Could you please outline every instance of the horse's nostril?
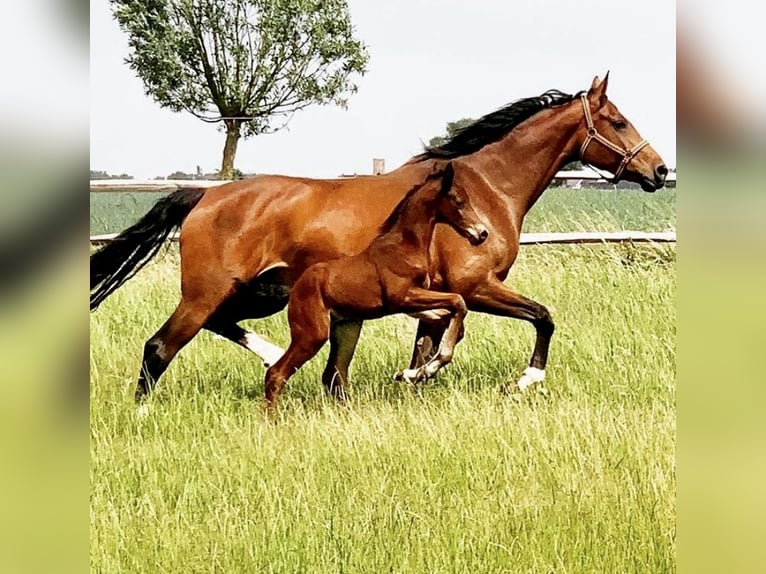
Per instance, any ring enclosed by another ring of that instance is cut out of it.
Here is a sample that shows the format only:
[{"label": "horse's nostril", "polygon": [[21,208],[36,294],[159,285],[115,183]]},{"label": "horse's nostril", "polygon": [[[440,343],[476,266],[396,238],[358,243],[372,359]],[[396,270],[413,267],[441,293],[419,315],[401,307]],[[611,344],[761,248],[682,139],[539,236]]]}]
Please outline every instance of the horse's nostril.
[{"label": "horse's nostril", "polygon": [[486,228],[482,228],[479,234],[480,238],[480,239],[485,240],[488,236],[488,231]]},{"label": "horse's nostril", "polygon": [[663,179],[667,176],[668,172],[668,168],[663,164],[655,168],[655,177],[658,179]]}]

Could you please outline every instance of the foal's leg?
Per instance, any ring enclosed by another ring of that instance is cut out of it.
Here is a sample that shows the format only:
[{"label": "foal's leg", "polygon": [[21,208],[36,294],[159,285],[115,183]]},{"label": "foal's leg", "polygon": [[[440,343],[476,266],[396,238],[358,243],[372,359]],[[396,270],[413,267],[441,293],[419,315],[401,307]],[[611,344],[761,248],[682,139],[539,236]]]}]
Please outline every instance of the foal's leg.
[{"label": "foal's leg", "polygon": [[411,369],[416,369],[422,366],[432,359],[436,353],[449,322],[449,316],[439,320],[430,320],[421,318],[418,323],[415,339],[415,343],[409,367]]},{"label": "foal's leg", "polygon": [[306,362],[316,355],[327,340],[330,334],[330,324],[329,313],[323,309],[319,313],[307,314],[303,311],[299,314],[290,317],[291,337],[290,345],[282,357],[272,366],[267,371],[265,377],[265,391],[267,414],[272,419],[276,413],[276,404],[282,388],[287,380],[291,376]]},{"label": "foal's leg", "polygon": [[288,318],[291,334],[291,342],[285,354],[272,366],[267,370],[265,378],[265,391],[267,412],[271,419],[276,413],[276,403],[282,388],[287,380],[293,373],[318,352],[330,336],[330,313],[323,300],[322,288],[327,279],[326,268],[316,267],[307,271],[293,287],[288,307]]},{"label": "foal's leg", "polygon": [[533,324],[536,330],[536,342],[530,362],[516,385],[517,390],[524,390],[529,387],[544,380],[550,342],[555,327],[547,308],[540,304],[515,292],[496,279],[492,279],[482,285],[470,295],[465,297],[469,310],[525,320]]},{"label": "foal's leg", "polygon": [[348,368],[353,356],[360,334],[363,322],[359,321],[332,319],[330,327],[330,352],[325,370],[322,376],[322,381],[326,389],[335,399],[343,401],[347,398],[344,385],[348,380]]},{"label": "foal's leg", "polygon": [[407,369],[401,373],[402,377],[412,382],[433,376],[437,371],[452,360],[455,346],[463,336],[463,321],[467,311],[466,304],[460,295],[453,293],[442,293],[420,288],[414,288],[409,291],[399,311],[413,313],[435,309],[446,309],[449,313],[449,323],[441,341],[436,355],[422,366],[416,369]]}]

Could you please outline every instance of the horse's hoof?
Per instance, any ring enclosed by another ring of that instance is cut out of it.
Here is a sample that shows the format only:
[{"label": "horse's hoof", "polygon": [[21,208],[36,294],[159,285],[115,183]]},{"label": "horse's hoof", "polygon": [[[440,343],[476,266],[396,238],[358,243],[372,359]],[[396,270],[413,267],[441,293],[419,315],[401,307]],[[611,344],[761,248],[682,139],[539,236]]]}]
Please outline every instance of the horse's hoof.
[{"label": "horse's hoof", "polygon": [[332,392],[331,395],[337,405],[343,406],[347,406],[349,403],[348,396],[345,391],[346,390],[342,390],[338,392]]},{"label": "horse's hoof", "polygon": [[520,391],[525,391],[533,387],[538,386],[545,380],[545,370],[529,366],[525,369],[516,386]]},{"label": "horse's hoof", "polygon": [[146,419],[151,413],[149,406],[146,404],[142,404],[137,408],[136,415],[138,419]]},{"label": "horse's hoof", "polygon": [[500,388],[500,392],[506,396],[519,396],[525,393],[525,389],[519,388],[518,384],[514,382],[515,383],[503,383]]}]

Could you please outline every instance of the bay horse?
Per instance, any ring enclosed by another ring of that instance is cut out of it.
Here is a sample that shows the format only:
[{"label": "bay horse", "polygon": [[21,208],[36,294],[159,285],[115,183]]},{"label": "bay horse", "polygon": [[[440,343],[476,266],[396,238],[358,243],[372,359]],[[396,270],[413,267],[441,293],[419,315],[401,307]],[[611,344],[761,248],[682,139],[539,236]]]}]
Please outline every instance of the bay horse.
[{"label": "bay horse", "polygon": [[[456,178],[462,179],[476,211],[489,230],[489,238],[480,247],[470,247],[451,226],[437,225],[430,250],[430,289],[460,293],[469,310],[524,320],[536,327],[536,340],[529,364],[515,385],[521,390],[543,380],[554,324],[547,307],[514,291],[504,282],[517,256],[523,219],[563,166],[576,160],[613,173],[615,180],[635,181],[648,193],[663,187],[668,170],[661,158],[607,97],[608,72],[602,80],[595,76],[589,90],[572,95],[556,90],[519,100],[486,115],[461,130],[441,146],[429,147],[395,170],[384,175],[328,180],[270,175],[228,183],[205,190],[179,190],[160,200],[144,217],[91,257],[91,311],[144,265],[173,230],[180,226],[181,301],[163,326],[146,342],[136,392],[137,400],[146,395],[180,349],[204,327],[258,354],[268,366],[280,357],[283,350],[237,324],[241,320],[269,316],[287,305],[290,287],[309,265],[361,252],[374,238],[378,228],[405,194],[437,165],[452,161]],[[344,385],[363,322],[356,320],[331,320],[330,351],[322,381]],[[410,367],[417,368],[429,360],[446,330],[445,321],[426,316],[419,321]]]},{"label": "bay horse", "polygon": [[[355,321],[373,319],[397,313],[420,313],[437,312],[448,325],[438,350],[429,361],[411,373],[402,373],[407,380],[414,382],[431,377],[440,369],[451,361],[455,346],[462,335],[464,317],[467,312],[466,304],[459,294],[429,290],[429,249],[437,222],[446,223],[476,247],[486,240],[489,232],[479,219],[465,190],[459,185],[453,185],[454,169],[449,162],[446,166],[429,174],[424,182],[413,187],[397,205],[380,227],[379,233],[365,250],[358,254],[313,264],[307,268],[291,289],[288,306],[288,319],[292,338],[288,349],[265,373],[266,410],[273,416],[277,399],[287,379],[318,352],[329,338],[331,321]],[[328,391],[338,399],[345,400],[343,387],[326,380]]]}]

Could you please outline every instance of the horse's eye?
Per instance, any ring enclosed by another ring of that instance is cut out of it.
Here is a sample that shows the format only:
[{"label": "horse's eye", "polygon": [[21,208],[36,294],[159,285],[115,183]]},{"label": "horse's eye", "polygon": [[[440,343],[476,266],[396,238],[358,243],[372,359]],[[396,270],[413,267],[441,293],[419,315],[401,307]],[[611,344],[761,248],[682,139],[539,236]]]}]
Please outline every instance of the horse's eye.
[{"label": "horse's eye", "polygon": [[624,120],[615,120],[611,122],[614,128],[618,130],[622,130],[626,128],[627,124]]}]

